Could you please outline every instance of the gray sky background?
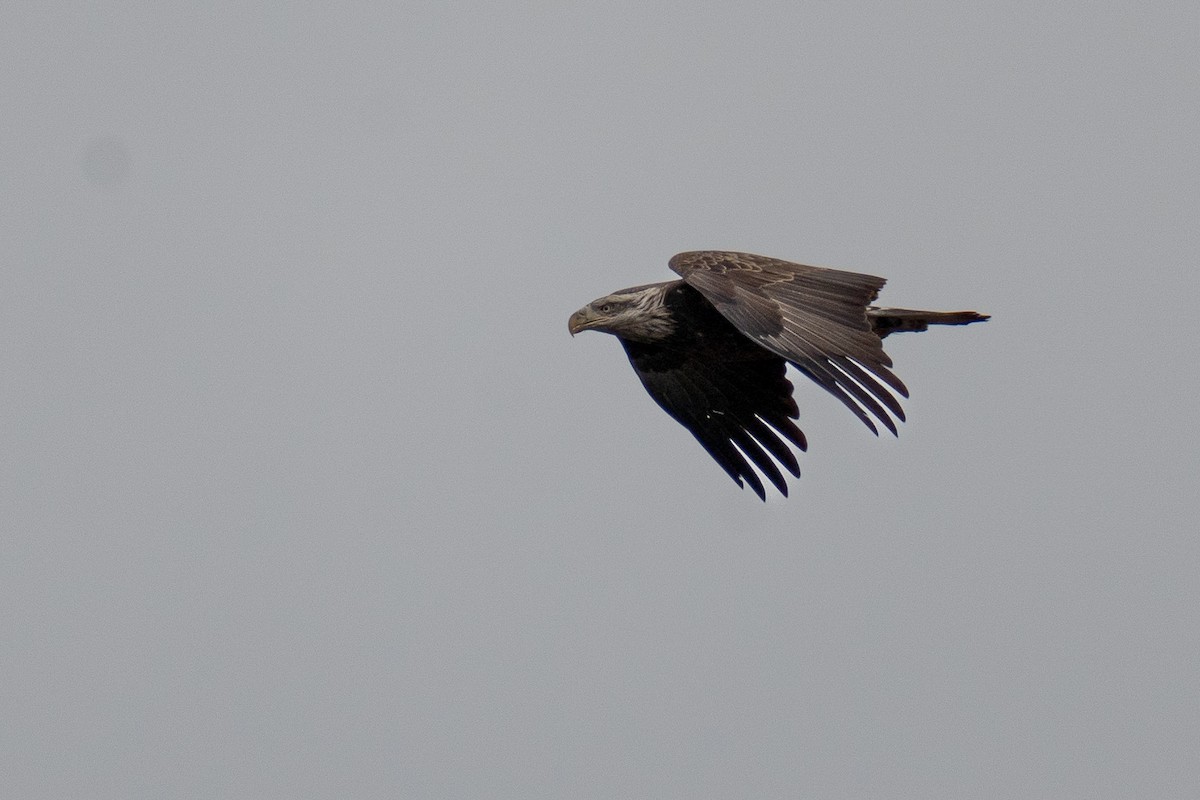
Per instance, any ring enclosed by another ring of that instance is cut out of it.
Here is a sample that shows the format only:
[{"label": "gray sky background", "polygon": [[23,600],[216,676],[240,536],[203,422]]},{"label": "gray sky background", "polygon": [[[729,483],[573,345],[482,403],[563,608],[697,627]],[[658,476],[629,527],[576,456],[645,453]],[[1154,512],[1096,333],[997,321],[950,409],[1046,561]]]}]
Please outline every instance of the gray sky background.
[{"label": "gray sky background", "polygon": [[[25,3],[1,14],[0,141],[0,469],[0,780],[6,797],[508,798],[719,797],[1194,797],[1200,794],[1200,426],[1196,422],[1197,221],[1200,217],[1200,7],[1195,3],[404,3],[381,6]],[[873,437],[832,398],[801,380],[796,393],[811,446],[790,499],[762,503],[737,487],[644,393],[613,338],[566,335],[568,313],[611,289],[670,278],[665,261],[678,250],[736,249],[888,276],[885,304],[991,312],[992,323],[887,340],[912,397],[899,440]]]}]

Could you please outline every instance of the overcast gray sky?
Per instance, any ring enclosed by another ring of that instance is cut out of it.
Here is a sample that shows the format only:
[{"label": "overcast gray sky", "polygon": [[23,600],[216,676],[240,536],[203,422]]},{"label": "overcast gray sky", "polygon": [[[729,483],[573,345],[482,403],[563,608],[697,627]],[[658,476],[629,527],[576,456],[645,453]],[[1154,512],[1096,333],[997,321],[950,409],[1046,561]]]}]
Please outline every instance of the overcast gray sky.
[{"label": "overcast gray sky", "polygon": [[[0,14],[0,394],[0,673],[0,793],[15,798],[1195,797],[1200,794],[1200,426],[1196,422],[1197,221],[1200,217],[1200,7],[1195,3],[639,3],[409,2],[364,7],[317,4],[23,3]],[[616,288],[670,278],[665,262],[677,250],[734,249],[883,275],[885,304],[987,311],[991,323],[887,340],[911,397],[899,439],[874,437],[837,402],[804,380],[796,386],[810,448],[789,501],[742,492],[644,393],[613,338],[566,335],[569,312]]]}]

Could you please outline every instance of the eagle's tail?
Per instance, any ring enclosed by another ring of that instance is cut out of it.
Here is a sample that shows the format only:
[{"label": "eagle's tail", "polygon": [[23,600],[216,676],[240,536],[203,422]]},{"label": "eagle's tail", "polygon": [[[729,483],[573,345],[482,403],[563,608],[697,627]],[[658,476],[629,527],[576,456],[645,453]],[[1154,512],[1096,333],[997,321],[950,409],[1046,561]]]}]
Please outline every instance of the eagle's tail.
[{"label": "eagle's tail", "polygon": [[989,316],[970,311],[942,312],[887,308],[868,307],[867,314],[873,331],[883,338],[892,333],[914,331],[924,331],[931,325],[963,325],[989,320]]}]

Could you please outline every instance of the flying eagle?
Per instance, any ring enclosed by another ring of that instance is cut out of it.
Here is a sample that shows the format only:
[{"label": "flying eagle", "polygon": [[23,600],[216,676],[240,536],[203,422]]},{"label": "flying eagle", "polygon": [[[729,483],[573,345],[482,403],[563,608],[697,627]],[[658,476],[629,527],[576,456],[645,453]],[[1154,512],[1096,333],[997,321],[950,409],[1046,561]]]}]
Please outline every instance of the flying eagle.
[{"label": "flying eagle", "polygon": [[806,437],[793,421],[800,415],[785,373],[788,362],[842,402],[878,436],[877,421],[894,434],[905,415],[897,397],[909,396],[904,383],[891,371],[892,361],[882,348],[882,339],[893,332],[924,331],[930,325],[962,325],[990,319],[974,311],[938,312],[872,307],[885,278],[805,265],[747,253],[698,251],[675,254],[668,266],[683,279],[628,288],[593,301],[569,317],[570,334],[592,329],[617,336],[648,393],[667,413],[686,428],[740,487],[746,483],[765,501],[764,485],[750,462],[786,497],[788,488],[778,464],[798,478],[801,472],[791,445],[806,451]]}]

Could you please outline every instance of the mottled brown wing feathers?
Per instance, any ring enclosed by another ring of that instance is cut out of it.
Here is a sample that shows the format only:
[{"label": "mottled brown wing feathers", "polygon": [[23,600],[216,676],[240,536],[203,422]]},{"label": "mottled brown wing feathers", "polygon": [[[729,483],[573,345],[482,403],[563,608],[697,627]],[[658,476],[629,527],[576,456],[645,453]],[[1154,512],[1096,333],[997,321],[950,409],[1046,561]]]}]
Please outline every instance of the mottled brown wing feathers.
[{"label": "mottled brown wing feathers", "polygon": [[703,295],[740,332],[797,367],[851,409],[872,431],[878,432],[872,417],[894,433],[897,429],[893,418],[904,421],[904,413],[895,395],[908,397],[906,386],[888,369],[893,364],[882,348],[880,337],[872,331],[865,311],[886,281],[880,277],[798,264],[746,253],[711,251],[682,252],[671,259],[669,267]]}]

